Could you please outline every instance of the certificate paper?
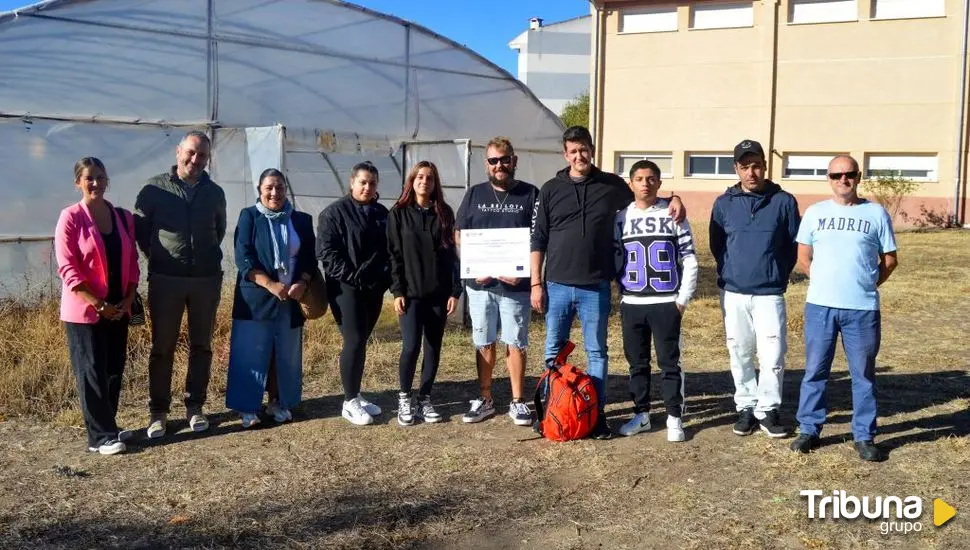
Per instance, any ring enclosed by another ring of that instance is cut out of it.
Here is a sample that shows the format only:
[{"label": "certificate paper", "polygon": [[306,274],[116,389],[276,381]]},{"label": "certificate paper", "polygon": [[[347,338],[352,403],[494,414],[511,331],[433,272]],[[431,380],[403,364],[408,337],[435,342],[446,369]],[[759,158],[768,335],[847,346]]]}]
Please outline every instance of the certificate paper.
[{"label": "certificate paper", "polygon": [[460,230],[460,270],[461,278],[466,279],[493,277],[526,278],[530,276],[530,228],[516,228]]}]

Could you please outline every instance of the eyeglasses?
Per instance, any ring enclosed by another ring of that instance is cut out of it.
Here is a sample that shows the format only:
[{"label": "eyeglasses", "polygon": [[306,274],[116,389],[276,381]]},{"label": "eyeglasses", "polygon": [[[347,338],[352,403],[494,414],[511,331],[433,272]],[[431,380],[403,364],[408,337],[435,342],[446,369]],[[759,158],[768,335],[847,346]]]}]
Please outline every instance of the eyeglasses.
[{"label": "eyeglasses", "polygon": [[512,156],[508,155],[503,155],[505,156],[486,158],[488,165],[494,166],[500,163],[506,165],[511,164],[512,160]]},{"label": "eyeglasses", "polygon": [[849,172],[833,173],[828,173],[828,178],[834,181],[838,181],[842,179],[843,176],[851,180],[857,179],[861,173],[858,171],[847,171]]}]

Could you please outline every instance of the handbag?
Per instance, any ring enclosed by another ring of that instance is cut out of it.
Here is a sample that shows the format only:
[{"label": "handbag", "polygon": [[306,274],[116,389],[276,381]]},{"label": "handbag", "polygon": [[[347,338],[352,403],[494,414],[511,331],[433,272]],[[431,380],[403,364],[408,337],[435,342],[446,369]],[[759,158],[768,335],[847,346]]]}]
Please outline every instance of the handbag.
[{"label": "handbag", "polygon": [[307,283],[307,287],[299,301],[301,310],[304,316],[308,320],[317,319],[324,316],[328,309],[327,291],[323,276],[319,269],[315,269],[310,280]]},{"label": "handbag", "polygon": [[144,325],[146,321],[145,310],[141,295],[136,291],[130,309],[129,326],[137,326]]},{"label": "handbag", "polygon": [[[146,324],[145,310],[143,301],[139,293],[136,291],[130,308],[129,323],[130,326],[138,326]],[[132,242],[136,242],[129,226],[123,210],[119,208],[116,208],[118,214],[121,219],[127,233]]]}]

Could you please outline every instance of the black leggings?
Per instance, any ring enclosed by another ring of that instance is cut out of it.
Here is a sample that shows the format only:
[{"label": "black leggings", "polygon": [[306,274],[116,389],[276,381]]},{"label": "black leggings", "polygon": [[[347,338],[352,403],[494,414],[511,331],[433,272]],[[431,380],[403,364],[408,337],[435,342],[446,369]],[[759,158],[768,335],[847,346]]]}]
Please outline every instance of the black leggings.
[{"label": "black leggings", "polygon": [[360,392],[366,356],[366,345],[381,313],[383,302],[384,292],[379,290],[361,290],[339,282],[328,284],[328,295],[331,308],[343,338],[343,345],[339,359],[342,384],[346,400],[350,400],[358,396]]},{"label": "black leggings", "polygon": [[424,354],[422,366],[421,383],[419,391],[421,396],[430,396],[440,361],[440,354],[446,319],[446,307],[447,297],[419,299],[415,298],[407,298],[405,313],[399,318],[402,337],[402,348],[399,365],[400,392],[411,394],[420,349],[423,335],[423,344]]}]

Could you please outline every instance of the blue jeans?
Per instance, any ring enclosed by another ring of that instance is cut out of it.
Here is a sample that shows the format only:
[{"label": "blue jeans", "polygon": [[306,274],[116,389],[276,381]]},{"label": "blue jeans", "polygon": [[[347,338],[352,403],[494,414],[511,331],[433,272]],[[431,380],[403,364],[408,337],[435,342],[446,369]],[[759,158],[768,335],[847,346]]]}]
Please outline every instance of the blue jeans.
[{"label": "blue jeans", "polygon": [[852,430],[855,441],[872,440],[876,432],[877,416],[875,377],[876,357],[879,351],[881,335],[881,317],[879,311],[838,309],[805,303],[804,331],[806,355],[805,373],[801,385],[797,418],[801,434],[818,436],[827,416],[826,384],[829,378],[838,334],[841,333],[843,348],[846,356],[851,379],[853,413]]},{"label": "blue jeans", "polygon": [[300,403],[302,391],[302,327],[291,328],[291,307],[281,307],[277,319],[264,321],[232,320],[226,395],[226,408],[243,413],[257,413],[262,403],[271,355],[275,354],[280,406],[289,410]]},{"label": "blue jeans", "polygon": [[593,380],[599,401],[599,407],[602,412],[606,402],[606,379],[608,371],[607,344],[607,329],[611,295],[609,281],[593,285],[573,286],[551,282],[547,284],[548,303],[546,317],[546,336],[545,357],[547,361],[556,357],[569,337],[570,329],[577,313],[582,327],[584,344],[588,362],[588,373]]}]

